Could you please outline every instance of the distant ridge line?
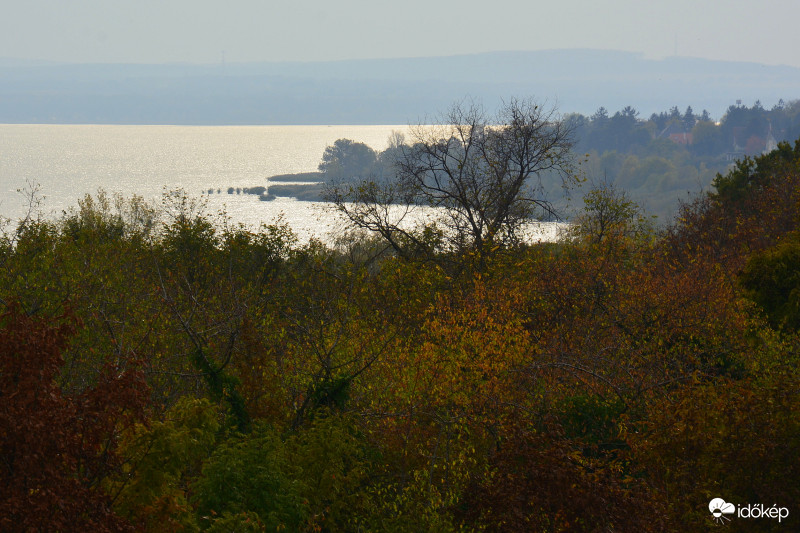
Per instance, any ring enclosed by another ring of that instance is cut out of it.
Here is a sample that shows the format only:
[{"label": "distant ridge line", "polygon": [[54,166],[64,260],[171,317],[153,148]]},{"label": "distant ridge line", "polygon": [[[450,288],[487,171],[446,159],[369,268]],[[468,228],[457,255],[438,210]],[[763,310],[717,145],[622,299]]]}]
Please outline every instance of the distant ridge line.
[{"label": "distant ridge line", "polygon": [[390,124],[419,122],[420,117],[434,116],[467,95],[491,107],[508,96],[529,97],[558,103],[561,113],[578,112],[589,116],[601,106],[613,112],[630,104],[644,116],[674,107],[708,110],[714,118],[720,118],[728,106],[741,99],[747,105],[759,100],[766,106],[800,98],[800,67],[682,57],[647,58],[641,53],[610,50],[558,49],[533,51],[503,51],[436,57],[344,60],[317,62],[281,62],[205,64],[74,64],[0,59],[0,123],[182,124]]}]

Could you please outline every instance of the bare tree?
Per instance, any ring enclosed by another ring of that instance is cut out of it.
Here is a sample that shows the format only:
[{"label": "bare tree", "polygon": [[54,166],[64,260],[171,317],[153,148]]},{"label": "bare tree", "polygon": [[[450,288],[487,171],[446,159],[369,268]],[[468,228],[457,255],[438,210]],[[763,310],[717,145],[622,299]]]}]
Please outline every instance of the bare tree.
[{"label": "bare tree", "polygon": [[[519,242],[521,228],[535,217],[556,215],[553,207],[543,194],[542,173],[553,172],[566,184],[573,181],[570,131],[552,109],[546,109],[531,101],[513,99],[503,105],[495,116],[489,116],[480,105],[455,104],[436,126],[420,126],[412,129],[413,144],[404,146],[395,164],[395,175],[388,179],[329,185],[327,195],[355,226],[376,231],[402,256],[430,246],[429,237],[441,234],[451,249],[473,250],[482,256],[494,249]],[[425,231],[403,224],[409,213],[422,206],[432,207],[437,215],[435,224],[428,224]]]}]

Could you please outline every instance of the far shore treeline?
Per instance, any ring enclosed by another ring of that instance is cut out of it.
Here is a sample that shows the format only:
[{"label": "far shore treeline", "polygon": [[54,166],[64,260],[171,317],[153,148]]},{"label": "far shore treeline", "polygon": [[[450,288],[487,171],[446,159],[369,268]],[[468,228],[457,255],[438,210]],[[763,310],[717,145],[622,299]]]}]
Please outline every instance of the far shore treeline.
[{"label": "far shore treeline", "polygon": [[[677,109],[642,121],[632,109],[554,121],[550,110],[512,99],[497,115],[454,105],[439,129],[389,147],[402,153],[384,179],[335,181],[326,193],[354,227],[334,243],[300,242],[285,224],[249,228],[217,222],[198,200],[176,191],[165,195],[161,204],[97,193],[54,220],[31,215],[0,232],[0,531],[241,531],[435,531],[636,532],[707,531],[721,520],[730,532],[800,531],[800,208],[800,141],[775,143],[798,132],[798,102],[768,110],[733,106],[719,122]],[[527,220],[553,212],[544,174],[571,188],[581,182],[581,167],[600,180],[586,182],[569,230],[557,242],[529,242],[519,232]],[[655,225],[633,194],[642,187],[667,192],[698,179],[710,185],[683,201],[674,217]],[[732,505],[787,509],[781,520],[711,513],[717,497]],[[393,205],[437,206],[440,219],[410,227],[399,224]],[[326,158],[320,172],[329,173],[338,159]]]},{"label": "far shore treeline", "polygon": [[[690,106],[683,110],[673,107],[644,119],[631,105],[612,113],[601,106],[591,117],[569,112],[563,118],[574,133],[575,153],[584,156],[581,170],[590,182],[608,181],[627,191],[631,198],[665,224],[675,215],[680,201],[709,187],[717,174],[724,173],[745,156],[754,156],[774,150],[780,141],[790,142],[800,137],[800,100],[786,102],[782,100],[767,110],[757,101],[751,106],[731,104],[722,117],[714,118],[705,110],[697,112]],[[320,165],[320,171],[269,177],[267,185],[256,184],[245,190],[227,187],[228,194],[247,192],[268,200],[283,196],[309,201],[324,201],[324,183],[333,179],[338,180],[391,173],[397,148],[404,140],[395,138],[387,150],[378,152],[361,143],[342,138],[327,150]],[[560,194],[557,182],[552,187],[552,194]]]}]

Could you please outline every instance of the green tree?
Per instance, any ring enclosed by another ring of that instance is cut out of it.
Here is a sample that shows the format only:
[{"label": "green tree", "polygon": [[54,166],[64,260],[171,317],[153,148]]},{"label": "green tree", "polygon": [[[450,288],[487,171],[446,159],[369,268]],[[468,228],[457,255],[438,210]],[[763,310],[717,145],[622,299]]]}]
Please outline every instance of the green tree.
[{"label": "green tree", "polygon": [[326,147],[318,168],[325,176],[326,180],[337,180],[354,181],[368,178],[373,171],[377,160],[377,155],[375,151],[364,143],[356,142],[349,139],[337,139],[332,146]]},{"label": "green tree", "polygon": [[583,198],[584,206],[582,213],[576,219],[574,229],[576,234],[594,244],[598,244],[609,238],[628,238],[641,237],[652,233],[653,228],[640,208],[629,198],[628,192],[616,188],[613,183],[603,182],[591,189]]},{"label": "green tree", "polygon": [[697,118],[693,111],[692,107],[688,106],[682,118],[683,125],[685,131],[691,131],[697,122]]},{"label": "green tree", "polygon": [[154,420],[148,425],[138,424],[124,434],[120,446],[120,454],[126,460],[122,468],[107,484],[108,491],[114,496],[114,510],[128,520],[140,531],[165,532],[186,529],[191,530],[197,527],[187,496],[190,479],[197,475],[201,462],[209,456],[216,443],[220,427],[218,407],[205,399],[183,397],[163,415],[163,420]]},{"label": "green tree", "polygon": [[365,449],[348,420],[339,416],[319,416],[308,428],[282,436],[266,424],[258,424],[250,435],[232,436],[219,446],[203,467],[202,474],[192,486],[202,526],[212,525],[212,530],[221,530],[220,521],[237,521],[256,516],[268,531],[318,531],[322,525],[330,530],[348,530],[348,523],[355,520],[351,513],[359,507],[359,490],[366,481],[364,477]]},{"label": "green tree", "polygon": [[740,279],[749,296],[763,309],[772,327],[795,333],[800,327],[800,240],[795,233],[775,246],[751,256],[741,274]]},{"label": "green tree", "polygon": [[692,129],[692,136],[693,142],[690,150],[695,154],[709,156],[719,154],[725,150],[722,134],[718,126],[710,121],[699,120]]}]

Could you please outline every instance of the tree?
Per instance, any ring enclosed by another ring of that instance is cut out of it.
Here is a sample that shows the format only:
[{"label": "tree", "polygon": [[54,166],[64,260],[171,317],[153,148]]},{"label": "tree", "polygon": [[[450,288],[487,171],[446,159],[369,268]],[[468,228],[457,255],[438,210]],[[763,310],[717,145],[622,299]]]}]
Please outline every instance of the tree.
[{"label": "tree", "polygon": [[487,475],[472,481],[465,491],[462,502],[454,508],[456,516],[461,519],[464,526],[471,526],[478,530],[504,532],[533,531],[568,532],[629,531],[665,531],[667,518],[662,518],[658,496],[648,488],[644,480],[619,476],[620,465],[616,462],[582,455],[570,446],[569,440],[558,436],[562,432],[555,428],[547,432],[526,431],[521,428],[514,428],[489,459],[493,475]]},{"label": "tree", "polygon": [[719,127],[711,121],[703,120],[699,120],[691,130],[693,142],[691,148],[693,153],[700,155],[712,156],[724,151],[725,147],[724,139]]},{"label": "tree", "polygon": [[[800,443],[800,426],[796,414],[798,407],[798,378],[796,370],[797,352],[782,345],[779,353],[783,368],[770,372],[771,376],[733,381],[723,380],[677,388],[672,402],[655,402],[650,408],[645,422],[626,434],[632,460],[646,471],[649,481],[658,493],[666,516],[678,517],[681,531],[711,531],[709,512],[698,504],[724,488],[727,500],[737,502],[762,502],[766,505],[788,506],[800,496],[800,486],[796,481],[800,472],[796,451]],[[734,520],[718,529],[739,532],[799,530],[797,513],[791,512],[779,525],[776,520]]]},{"label": "tree", "polygon": [[[407,255],[408,243],[419,246],[423,238],[399,225],[400,219],[387,207],[393,203],[435,208],[435,225],[443,227],[450,247],[457,251],[474,250],[481,256],[493,249],[518,242],[522,227],[536,215],[555,215],[554,206],[543,196],[542,173],[552,172],[559,176],[564,184],[572,183],[571,132],[552,109],[545,109],[533,102],[514,99],[503,105],[495,116],[490,116],[478,105],[455,104],[436,127],[420,126],[413,133],[415,143],[406,148],[396,165],[397,175],[387,183],[363,181],[357,186],[328,188],[327,195],[355,226],[378,231],[401,255]],[[405,216],[410,207],[400,213]]]},{"label": "tree", "polygon": [[199,471],[201,462],[209,457],[214,448],[221,429],[219,408],[207,399],[184,396],[158,419],[153,419],[147,424],[137,424],[123,433],[119,448],[119,454],[126,459],[124,464],[106,485],[109,493],[113,496],[113,510],[132,524],[137,531],[155,532],[192,531],[197,529],[188,497],[188,480]]},{"label": "tree", "polygon": [[59,371],[64,363],[62,353],[76,332],[76,319],[71,315],[49,319],[28,317],[17,304],[12,302],[0,316],[0,475],[0,531],[131,531],[131,525],[112,511],[110,497],[102,489],[103,483],[122,464],[117,452],[119,431],[144,418],[146,391],[143,374],[122,364],[107,364],[95,384],[81,393],[67,394],[58,383]]},{"label": "tree", "polygon": [[683,116],[683,123],[685,131],[689,131],[693,128],[697,121],[697,117],[695,115],[691,106],[688,106]]},{"label": "tree", "polygon": [[795,232],[785,237],[775,246],[754,254],[749,259],[740,275],[740,281],[746,290],[746,294],[763,309],[770,324],[773,328],[791,332],[800,329],[800,244],[799,235]]},{"label": "tree", "polygon": [[337,139],[333,145],[326,148],[323,154],[322,161],[319,165],[319,170],[325,174],[327,179],[342,179],[347,180],[365,178],[369,175],[377,159],[375,151],[365,144],[346,139]]},{"label": "tree", "polygon": [[651,225],[644,216],[641,210],[629,197],[626,191],[617,189],[613,183],[603,182],[593,187],[584,198],[584,211],[577,217],[575,228],[576,237],[583,238],[589,242],[598,244],[609,238],[631,238],[649,234],[652,230]]},{"label": "tree", "polygon": [[[337,531],[352,530],[347,523],[359,518],[352,512],[359,507],[360,491],[366,483],[365,469],[368,465],[364,443],[359,437],[350,418],[328,413],[314,420],[304,431],[282,435],[268,424],[257,425],[251,434],[232,436],[222,443],[204,463],[201,475],[192,488],[200,522],[212,525],[211,531],[248,531],[242,527],[248,522],[261,522],[265,527],[254,531]],[[241,523],[234,528],[228,521]]]},{"label": "tree", "polygon": [[605,122],[608,118],[608,112],[606,108],[601,106],[590,119],[594,122]]}]

